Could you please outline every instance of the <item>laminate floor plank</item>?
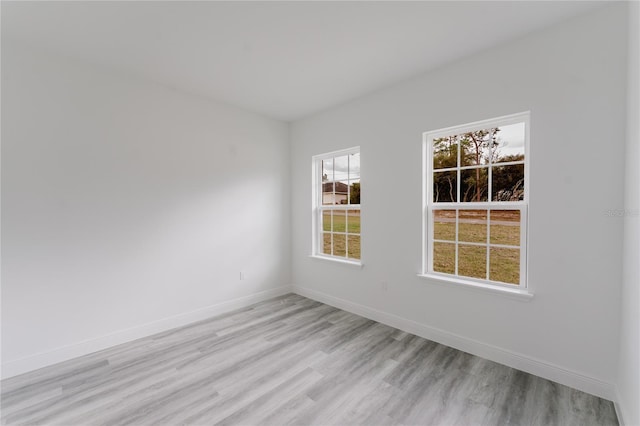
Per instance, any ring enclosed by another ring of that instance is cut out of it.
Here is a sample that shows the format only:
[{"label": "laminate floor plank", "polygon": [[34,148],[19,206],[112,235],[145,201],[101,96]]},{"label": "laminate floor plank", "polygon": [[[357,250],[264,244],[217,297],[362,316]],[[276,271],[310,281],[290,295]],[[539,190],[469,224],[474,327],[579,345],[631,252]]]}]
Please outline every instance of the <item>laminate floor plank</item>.
[{"label": "laminate floor plank", "polygon": [[[292,367],[292,358],[285,358],[282,363],[276,366],[276,370],[266,370],[265,373],[257,377],[252,377],[246,378],[246,381],[238,386],[227,386],[222,394],[222,398],[186,420],[188,424],[216,424],[251,403],[269,393],[285,382],[304,371],[309,370],[302,363],[296,364]],[[325,355],[314,350],[312,359],[316,359]],[[307,357],[302,358],[309,361]]]},{"label": "laminate floor plank", "polygon": [[221,425],[252,424],[258,424],[261,418],[268,415],[280,408],[283,404],[292,394],[296,395],[304,393],[309,387],[322,378],[322,375],[308,366],[306,369],[282,383],[276,386],[249,402],[244,404],[231,414],[215,423]]},{"label": "laminate floor plank", "polygon": [[463,425],[521,425],[525,426],[552,425],[618,425],[612,402],[576,390],[439,344],[295,294],[290,294],[110,348],[0,382],[1,421],[3,425],[206,425]]},{"label": "laminate floor plank", "polygon": [[303,412],[309,409],[316,403],[303,393],[296,396],[292,396],[285,400],[283,404],[275,410],[259,420],[256,424],[263,425],[274,425],[281,426],[294,424],[295,417],[301,412]]}]

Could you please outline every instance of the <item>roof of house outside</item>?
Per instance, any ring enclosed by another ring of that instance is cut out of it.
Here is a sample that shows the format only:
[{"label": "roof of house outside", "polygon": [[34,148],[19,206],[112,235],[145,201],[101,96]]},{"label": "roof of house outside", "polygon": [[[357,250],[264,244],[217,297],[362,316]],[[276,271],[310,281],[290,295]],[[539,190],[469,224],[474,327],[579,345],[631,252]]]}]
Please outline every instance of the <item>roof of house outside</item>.
[{"label": "roof of house outside", "polygon": [[[342,182],[335,182],[335,193],[339,193],[346,194],[348,193],[348,185]],[[323,193],[330,193],[334,192],[334,190],[333,186],[334,182],[324,182],[323,185]]]}]

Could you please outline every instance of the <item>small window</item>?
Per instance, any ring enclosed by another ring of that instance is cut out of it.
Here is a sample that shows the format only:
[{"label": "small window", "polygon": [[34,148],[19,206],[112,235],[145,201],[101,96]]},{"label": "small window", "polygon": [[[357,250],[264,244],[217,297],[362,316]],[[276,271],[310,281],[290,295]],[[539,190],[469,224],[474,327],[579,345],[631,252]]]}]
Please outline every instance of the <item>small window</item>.
[{"label": "small window", "polygon": [[424,212],[423,275],[452,278],[465,283],[479,283],[512,288],[526,289],[526,258],[528,191],[528,152],[529,114],[525,113],[424,133]]},{"label": "small window", "polygon": [[314,195],[313,216],[313,255],[322,257],[359,263],[361,258],[360,193],[360,151],[358,147],[321,155],[313,157],[313,189]]}]

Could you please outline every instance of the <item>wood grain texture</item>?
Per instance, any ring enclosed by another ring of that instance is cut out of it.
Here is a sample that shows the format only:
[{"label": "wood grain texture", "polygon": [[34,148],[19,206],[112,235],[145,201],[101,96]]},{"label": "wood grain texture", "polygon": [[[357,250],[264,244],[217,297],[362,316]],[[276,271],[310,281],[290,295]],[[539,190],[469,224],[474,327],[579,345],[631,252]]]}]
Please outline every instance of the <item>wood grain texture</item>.
[{"label": "wood grain texture", "polygon": [[267,425],[618,425],[615,412],[611,402],[436,343],[297,295],[286,295],[229,313],[5,380],[1,382],[2,423],[9,425],[172,425],[176,424]]}]

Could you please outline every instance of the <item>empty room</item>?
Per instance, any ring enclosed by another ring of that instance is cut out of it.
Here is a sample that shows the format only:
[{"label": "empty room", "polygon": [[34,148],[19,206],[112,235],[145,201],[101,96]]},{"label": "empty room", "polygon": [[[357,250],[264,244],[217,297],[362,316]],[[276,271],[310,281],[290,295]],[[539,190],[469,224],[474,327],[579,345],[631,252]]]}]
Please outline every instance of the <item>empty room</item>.
[{"label": "empty room", "polygon": [[615,425],[640,426],[640,110],[639,103],[640,3],[636,1],[575,1],[80,1],[1,1],[1,344],[0,417],[3,425]]}]

